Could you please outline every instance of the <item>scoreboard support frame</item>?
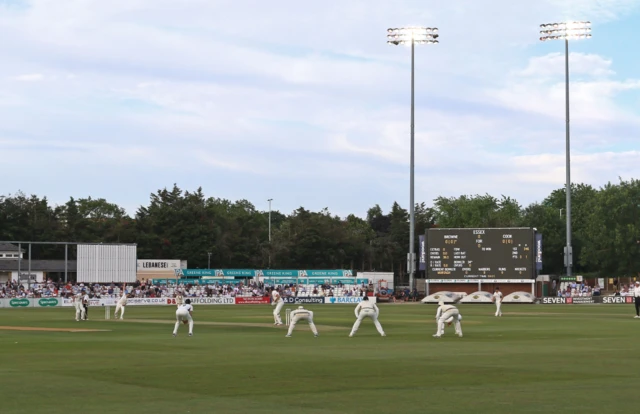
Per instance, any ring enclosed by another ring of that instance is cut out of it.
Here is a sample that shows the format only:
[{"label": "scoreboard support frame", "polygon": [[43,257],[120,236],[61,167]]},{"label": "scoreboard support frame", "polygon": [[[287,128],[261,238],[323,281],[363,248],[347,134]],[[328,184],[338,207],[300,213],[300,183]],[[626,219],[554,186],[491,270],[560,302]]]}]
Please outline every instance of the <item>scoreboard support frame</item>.
[{"label": "scoreboard support frame", "polygon": [[459,284],[464,285],[477,284],[477,290],[482,292],[482,284],[530,284],[531,286],[531,294],[535,296],[535,289],[536,279],[464,279],[460,280],[456,279],[425,279],[425,290],[426,296],[430,295],[430,284]]}]

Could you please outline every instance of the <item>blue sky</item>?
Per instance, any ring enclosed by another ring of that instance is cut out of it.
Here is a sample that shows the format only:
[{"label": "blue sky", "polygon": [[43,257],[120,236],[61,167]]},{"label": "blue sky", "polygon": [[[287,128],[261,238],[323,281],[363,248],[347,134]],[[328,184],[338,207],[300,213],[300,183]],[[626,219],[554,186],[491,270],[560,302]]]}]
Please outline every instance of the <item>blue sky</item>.
[{"label": "blue sky", "polygon": [[0,0],[0,159],[2,171],[1,195],[20,191],[47,197],[54,203],[63,203],[70,197],[104,197],[134,213],[138,206],[147,204],[149,193],[175,184],[192,191],[201,185],[208,196],[249,200],[264,211],[273,197],[273,208],[287,214],[300,206],[315,210],[327,207],[336,214],[364,216],[368,208],[379,203],[386,211],[395,200],[407,208],[409,195],[409,49],[386,46],[386,28],[412,25],[439,26],[441,44],[416,49],[416,200],[431,203],[435,197],[474,194],[509,195],[527,206],[564,185],[564,63],[562,42],[539,43],[539,24],[570,19],[593,21],[593,39],[571,43],[572,174],[574,181],[600,186],[607,182],[640,177],[640,73],[640,57],[631,50],[640,22],[640,2],[633,0],[478,0],[436,1],[327,0],[318,4],[289,0],[108,0]]}]

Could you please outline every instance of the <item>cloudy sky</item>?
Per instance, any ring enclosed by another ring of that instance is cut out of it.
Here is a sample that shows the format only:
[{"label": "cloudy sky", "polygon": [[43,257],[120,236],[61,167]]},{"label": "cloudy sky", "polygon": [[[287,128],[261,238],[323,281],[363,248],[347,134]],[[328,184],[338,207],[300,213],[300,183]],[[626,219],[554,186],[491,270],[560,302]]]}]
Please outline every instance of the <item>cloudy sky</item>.
[{"label": "cloudy sky", "polygon": [[315,210],[328,207],[333,213],[365,215],[368,208],[379,203],[386,211],[395,200],[407,208],[409,195],[409,125],[410,49],[386,45],[386,28],[410,25],[438,26],[441,44],[416,49],[416,200],[430,203],[435,197],[474,194],[509,195],[526,204],[542,199],[565,182],[563,43],[539,41],[539,23],[586,18],[593,22],[593,39],[571,43],[572,178],[597,186],[622,178],[640,177],[640,55],[634,52],[640,21],[640,0],[325,0],[321,2],[282,0],[0,0],[0,194],[23,192],[47,197],[54,203],[63,203],[70,197],[104,197],[133,213],[155,190],[176,184],[192,191],[201,185],[208,196],[250,200],[260,209],[268,209],[267,199],[273,198],[273,208],[288,213],[300,206]]}]

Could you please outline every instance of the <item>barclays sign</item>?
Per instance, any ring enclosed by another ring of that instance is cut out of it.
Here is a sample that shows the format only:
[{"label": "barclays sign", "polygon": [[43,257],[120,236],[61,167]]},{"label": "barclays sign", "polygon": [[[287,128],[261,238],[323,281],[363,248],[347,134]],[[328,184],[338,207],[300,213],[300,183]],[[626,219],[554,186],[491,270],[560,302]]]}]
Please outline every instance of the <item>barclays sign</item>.
[{"label": "barclays sign", "polygon": [[[357,304],[363,301],[363,297],[324,297],[324,304]],[[376,297],[369,297],[369,301],[376,304]]]}]

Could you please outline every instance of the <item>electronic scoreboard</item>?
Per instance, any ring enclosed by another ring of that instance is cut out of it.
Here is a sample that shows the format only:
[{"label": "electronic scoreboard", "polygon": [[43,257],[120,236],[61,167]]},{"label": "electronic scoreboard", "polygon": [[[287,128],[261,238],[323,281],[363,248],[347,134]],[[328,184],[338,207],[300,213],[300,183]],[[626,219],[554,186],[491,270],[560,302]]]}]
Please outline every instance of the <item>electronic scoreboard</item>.
[{"label": "electronic scoreboard", "polygon": [[486,228],[482,229],[464,228],[451,229],[441,228],[427,230],[427,239],[425,255],[427,279],[529,279],[534,277],[536,269],[535,232],[533,228]]}]

